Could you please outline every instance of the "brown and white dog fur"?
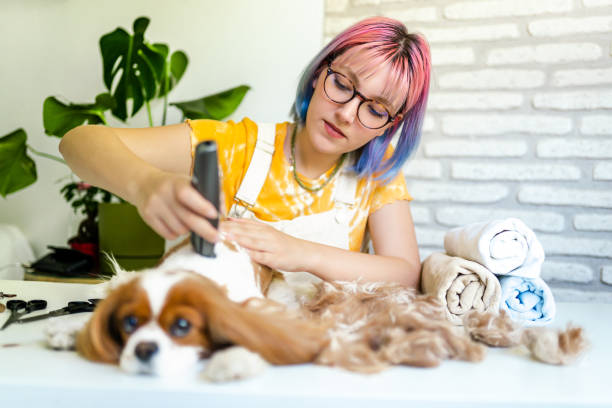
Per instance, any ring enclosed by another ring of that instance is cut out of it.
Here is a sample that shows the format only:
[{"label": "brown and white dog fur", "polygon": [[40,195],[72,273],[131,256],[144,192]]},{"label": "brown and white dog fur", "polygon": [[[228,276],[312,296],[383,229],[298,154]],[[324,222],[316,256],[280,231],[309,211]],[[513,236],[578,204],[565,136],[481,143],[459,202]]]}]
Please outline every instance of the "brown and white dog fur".
[{"label": "brown and white dog fur", "polygon": [[204,376],[210,380],[225,381],[255,375],[269,363],[280,365],[311,362],[342,367],[361,372],[376,372],[395,364],[434,366],[447,359],[479,361],[485,357],[483,344],[501,347],[525,345],[536,359],[552,364],[567,364],[580,355],[587,344],[581,329],[572,327],[560,332],[519,328],[506,314],[470,314],[465,320],[465,329],[456,327],[446,319],[444,305],[431,297],[417,294],[415,290],[392,284],[348,282],[325,283],[318,286],[318,294],[291,313],[282,304],[264,298],[273,288],[277,297],[296,300],[292,289],[276,276],[276,272],[251,262],[248,255],[230,244],[222,243],[216,245],[217,258],[210,259],[200,256],[187,243],[170,252],[157,268],[135,273],[122,272],[110,282],[111,292],[98,306],[86,326],[77,337],[76,349],[89,360],[118,364],[126,372],[165,375],[182,375],[199,370],[205,361]]},{"label": "brown and white dog fur", "polygon": [[119,365],[125,372],[174,376],[197,372],[205,365],[204,374],[209,380],[222,381],[251,376],[262,370],[269,363],[286,365],[313,361],[326,342],[323,326],[301,318],[294,312],[288,312],[282,305],[264,298],[272,282],[276,278],[277,291],[283,292],[282,279],[278,273],[251,261],[247,254],[226,241],[215,245],[216,258],[206,258],[194,252],[187,240],[169,252],[157,267],[139,272],[121,272],[107,284],[111,292],[98,306],[86,325],[76,338],[76,350],[89,360]]}]

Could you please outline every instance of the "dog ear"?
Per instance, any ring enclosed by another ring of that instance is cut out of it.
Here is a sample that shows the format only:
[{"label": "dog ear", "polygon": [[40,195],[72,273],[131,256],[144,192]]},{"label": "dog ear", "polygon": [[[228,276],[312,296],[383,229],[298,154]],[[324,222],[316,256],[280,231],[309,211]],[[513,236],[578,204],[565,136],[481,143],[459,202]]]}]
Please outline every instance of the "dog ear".
[{"label": "dog ear", "polygon": [[326,334],[326,327],[313,321],[297,315],[291,315],[280,305],[274,302],[266,300],[249,301],[239,304],[230,300],[218,285],[206,278],[198,275],[198,298],[199,306],[208,324],[209,336],[214,345],[224,345],[231,343],[239,345],[259,354],[270,363],[279,365],[305,363],[313,361],[328,341]]},{"label": "dog ear", "polygon": [[84,328],[78,335],[76,341],[76,351],[88,360],[106,363],[118,363],[123,343],[120,333],[113,320],[115,312],[121,303],[132,294],[136,288],[138,279],[136,279],[119,286],[114,290],[102,301],[97,305],[90,319]]}]

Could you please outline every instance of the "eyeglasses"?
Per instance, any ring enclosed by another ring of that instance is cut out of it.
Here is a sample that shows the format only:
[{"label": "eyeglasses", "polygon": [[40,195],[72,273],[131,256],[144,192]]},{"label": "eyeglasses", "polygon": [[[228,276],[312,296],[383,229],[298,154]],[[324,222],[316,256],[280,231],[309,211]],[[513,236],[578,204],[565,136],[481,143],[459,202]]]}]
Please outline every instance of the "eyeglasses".
[{"label": "eyeglasses", "polygon": [[344,75],[331,69],[331,64],[329,64],[327,69],[326,76],[324,83],[324,92],[330,100],[336,103],[343,104],[349,103],[356,95],[361,99],[357,112],[357,116],[361,124],[365,127],[371,129],[378,129],[383,127],[394,120],[397,115],[392,116],[382,104],[371,99],[367,99],[364,95],[357,91],[352,81]]}]

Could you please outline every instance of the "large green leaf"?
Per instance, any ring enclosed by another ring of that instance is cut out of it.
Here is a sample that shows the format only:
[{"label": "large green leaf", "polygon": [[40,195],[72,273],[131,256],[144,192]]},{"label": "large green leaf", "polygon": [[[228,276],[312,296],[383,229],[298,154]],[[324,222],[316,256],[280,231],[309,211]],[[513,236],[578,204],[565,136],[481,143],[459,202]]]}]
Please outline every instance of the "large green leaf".
[{"label": "large green leaf", "polygon": [[0,138],[0,195],[5,197],[9,194],[20,190],[28,186],[37,180],[36,166],[33,160],[27,155],[26,146],[27,135],[24,130],[20,128],[13,132]]},{"label": "large green leaf", "polygon": [[43,124],[45,129],[45,133],[52,136],[62,137],[68,131],[86,122],[92,124],[106,123],[104,111],[111,109],[115,106],[113,98],[108,93],[104,93],[97,96],[94,104],[66,104],[53,97],[46,98],[43,104]]},{"label": "large green leaf", "polygon": [[234,112],[240,104],[250,87],[246,85],[243,85],[209,96],[204,97],[200,99],[182,102],[170,103],[182,111],[184,116],[191,119],[209,119],[222,120]]},{"label": "large green leaf", "polygon": [[[166,62],[160,83],[160,88],[158,96],[162,97],[172,90],[181,79],[188,65],[188,57],[183,51],[175,51],[171,56],[169,61]],[[160,44],[156,44],[158,47]]]},{"label": "large green leaf", "polygon": [[151,45],[145,42],[144,33],[149,23],[149,19],[145,17],[140,17],[133,22],[134,36],[130,35],[124,29],[119,28],[101,37],[100,42],[100,47],[103,63],[103,77],[105,85],[116,101],[116,106],[112,111],[115,116],[124,121],[128,118],[127,105],[128,99],[132,99],[133,104],[130,116],[134,116],[138,112],[145,102],[153,99],[156,95],[163,72],[166,54],[156,46]]}]

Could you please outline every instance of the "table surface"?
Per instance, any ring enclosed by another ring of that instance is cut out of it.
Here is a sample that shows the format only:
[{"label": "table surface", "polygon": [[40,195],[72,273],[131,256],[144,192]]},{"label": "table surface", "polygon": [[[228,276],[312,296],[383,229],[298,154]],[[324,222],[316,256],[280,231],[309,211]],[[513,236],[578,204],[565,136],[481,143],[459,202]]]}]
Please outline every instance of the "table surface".
[{"label": "table surface", "polygon": [[[34,406],[43,402],[44,406],[79,407],[120,407],[143,403],[148,407],[226,406],[276,406],[290,403],[292,407],[311,406],[368,406],[381,401],[385,407],[414,405],[420,407],[518,407],[612,407],[612,384],[610,373],[612,366],[612,304],[578,303],[560,303],[554,327],[563,327],[570,321],[583,327],[591,344],[586,354],[577,362],[568,366],[552,366],[533,361],[517,349],[489,349],[486,359],[480,363],[447,361],[437,368],[396,367],[374,375],[357,374],[334,368],[309,365],[271,367],[263,375],[247,380],[222,384],[209,383],[199,378],[185,378],[173,380],[124,374],[117,366],[88,362],[71,351],[53,351],[45,347],[43,331],[46,323],[41,321],[20,325],[15,324],[0,332],[0,399],[2,406]],[[0,280],[0,291],[18,294],[21,299],[45,298],[48,302],[48,311],[63,307],[68,300],[83,300],[96,295],[96,285]],[[8,317],[8,312],[0,313],[0,326]]]}]

